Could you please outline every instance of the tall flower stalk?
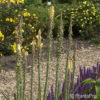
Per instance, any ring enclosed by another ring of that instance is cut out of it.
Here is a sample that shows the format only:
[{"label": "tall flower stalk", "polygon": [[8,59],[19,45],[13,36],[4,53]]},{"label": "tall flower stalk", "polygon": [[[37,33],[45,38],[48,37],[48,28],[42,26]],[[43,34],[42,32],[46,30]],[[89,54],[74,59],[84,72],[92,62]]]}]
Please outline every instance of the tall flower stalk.
[{"label": "tall flower stalk", "polygon": [[40,69],[41,65],[40,67],[41,61],[40,63],[41,57],[41,50],[39,50],[38,53],[38,100],[41,100],[41,78]]},{"label": "tall flower stalk", "polygon": [[60,25],[58,30],[57,39],[57,43],[58,41],[57,46],[57,53],[56,51],[57,55],[56,53],[57,60],[56,69],[56,77],[55,90],[55,100],[58,100],[59,96],[58,84],[59,80],[58,81],[59,70],[61,57],[62,46],[63,44],[62,45],[63,37],[63,22],[62,17],[62,13],[61,11],[60,17],[60,21],[59,25]]},{"label": "tall flower stalk", "polygon": [[26,84],[26,77],[27,65],[27,60],[28,52],[24,49],[22,49],[23,59],[23,100],[25,100],[25,96]]},{"label": "tall flower stalk", "polygon": [[35,49],[34,42],[35,42],[33,37],[32,46],[32,60],[31,73],[31,85],[30,96],[30,100],[33,100],[33,86],[34,74],[34,61]]},{"label": "tall flower stalk", "polygon": [[23,20],[21,16],[20,21],[18,27],[15,28],[18,30],[16,34],[16,40],[17,54],[17,59],[16,72],[17,88],[17,94],[16,99],[19,100],[24,100],[23,91],[23,73],[22,69],[23,63],[22,65],[23,58],[21,50],[22,44],[22,24]]},{"label": "tall flower stalk", "polygon": [[45,85],[44,90],[43,100],[46,100],[46,96],[47,92],[46,94],[48,83],[48,74],[50,65],[51,55],[52,39],[52,36],[53,38],[52,33],[54,22],[54,6],[50,6],[49,12],[50,20],[49,27],[48,38],[47,36],[48,40],[48,44],[47,53],[48,51],[47,58],[47,62],[46,75]]},{"label": "tall flower stalk", "polygon": [[73,36],[72,27],[72,16],[70,16],[70,21],[69,30],[68,41],[68,45],[67,58],[65,72],[65,100],[70,100],[70,88],[71,78],[73,70],[73,41],[72,34]]},{"label": "tall flower stalk", "polygon": [[73,53],[73,63],[71,64],[73,64],[72,77],[71,86],[72,84],[72,89],[71,93],[74,93],[74,79],[76,67],[75,65],[75,61],[76,57],[75,58],[76,52],[76,44],[74,44],[74,46],[73,50],[74,48]]},{"label": "tall flower stalk", "polygon": [[40,72],[41,64],[41,48],[42,44],[41,37],[41,30],[39,30],[38,33],[37,37],[36,35],[37,41],[37,46],[38,60],[38,100],[41,100],[41,70]]}]

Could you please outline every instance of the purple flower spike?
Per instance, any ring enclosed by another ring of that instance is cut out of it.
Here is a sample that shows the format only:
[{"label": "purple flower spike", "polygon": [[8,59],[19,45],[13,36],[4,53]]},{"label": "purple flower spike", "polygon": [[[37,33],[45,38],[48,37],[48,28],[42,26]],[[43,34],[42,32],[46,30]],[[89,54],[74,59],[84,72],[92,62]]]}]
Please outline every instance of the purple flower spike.
[{"label": "purple flower spike", "polygon": [[[98,62],[96,66],[93,66],[88,68],[84,67],[80,67],[79,70],[79,75],[76,81],[76,83],[74,83],[73,87],[74,85],[74,88],[73,98],[75,98],[72,100],[94,100],[93,96],[96,94],[95,90],[96,89],[90,88],[95,86],[95,84],[87,84],[83,86],[81,83],[85,80],[89,78],[93,78],[94,80],[98,80],[96,79],[100,78],[100,65]],[[60,95],[59,96],[59,100],[64,100],[65,90],[65,81],[64,81],[62,86],[62,90],[61,93],[59,88],[59,91]],[[47,99],[48,100],[54,100],[55,96],[54,98],[53,85],[51,88],[51,92],[48,94]],[[72,86],[71,84],[70,90],[71,89],[73,88],[71,88]],[[91,91],[88,91],[89,90]]]}]

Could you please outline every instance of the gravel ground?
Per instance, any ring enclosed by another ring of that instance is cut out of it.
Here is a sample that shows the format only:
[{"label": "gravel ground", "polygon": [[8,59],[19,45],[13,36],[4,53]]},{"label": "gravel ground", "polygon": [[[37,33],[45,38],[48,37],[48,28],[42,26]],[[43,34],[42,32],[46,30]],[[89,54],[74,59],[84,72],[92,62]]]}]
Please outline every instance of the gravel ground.
[{"label": "gravel ground", "polygon": [[[78,39],[77,43],[76,56],[76,77],[74,78],[77,78],[78,72],[78,70],[80,66],[84,66],[89,67],[94,66],[98,63],[96,62],[100,63],[100,47],[97,47],[89,42],[85,41],[86,42],[82,41],[79,41]],[[4,68],[0,74],[0,90],[4,91],[5,93],[9,95],[13,95],[15,92],[16,85],[15,70],[15,58],[16,60],[15,56],[8,56],[6,57],[4,56],[0,58],[0,64],[3,64],[4,66]],[[55,84],[55,72],[56,60],[55,55],[56,41],[53,41],[54,45],[52,53],[52,60],[50,64],[49,75],[49,80],[48,84],[49,82],[48,90],[50,90],[51,85],[54,84]],[[64,74],[65,70],[64,70],[66,62],[66,41],[64,41],[64,50],[62,52],[61,58],[61,62],[60,62],[61,64],[59,70],[59,79],[61,83],[62,83],[62,82],[64,78]],[[41,85],[43,89],[45,81],[46,64],[46,53],[43,52],[42,55],[43,56],[45,57],[42,57],[41,74]],[[26,94],[28,98],[28,95],[30,91],[30,84],[29,86],[30,80],[30,73],[31,59],[31,55],[29,55],[28,58],[28,68],[26,84]],[[38,83],[37,63],[35,63],[34,74],[34,100],[37,100],[35,99],[37,95]],[[1,94],[0,96],[0,100],[4,100]],[[46,50],[45,46],[44,49],[45,50]]]}]

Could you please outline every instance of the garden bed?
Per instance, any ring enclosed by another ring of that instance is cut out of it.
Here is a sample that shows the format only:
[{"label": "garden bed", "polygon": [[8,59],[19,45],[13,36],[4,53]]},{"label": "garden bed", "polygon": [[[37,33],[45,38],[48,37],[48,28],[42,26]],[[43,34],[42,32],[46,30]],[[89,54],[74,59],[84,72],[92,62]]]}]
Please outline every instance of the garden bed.
[{"label": "garden bed", "polygon": [[[76,73],[75,78],[76,78],[78,74],[78,70],[80,66],[87,66],[85,67],[94,66],[98,63],[96,62],[100,63],[100,47],[94,45],[87,41],[81,41],[77,40],[76,58]],[[4,65],[3,69],[0,74],[0,90],[3,90],[5,93],[12,94],[10,95],[14,94],[15,90],[16,81],[15,72],[16,74],[15,69],[15,63],[16,57],[14,56],[6,56],[8,57],[2,56],[0,59],[0,64],[3,64]],[[55,72],[56,72],[55,68],[56,64],[55,51],[56,45],[56,41],[53,42],[54,46],[53,44],[52,56],[52,60],[50,64],[51,64],[49,72],[49,85],[48,90],[50,90],[51,85],[54,84],[55,84]],[[67,50],[66,46],[67,41],[65,39],[64,44],[64,49],[62,53],[61,65],[59,71],[59,78],[61,81],[60,80],[61,84],[64,79],[64,73],[66,61],[66,50]],[[46,62],[46,45],[48,44],[46,44],[43,49],[42,58],[41,75],[41,84],[43,88],[45,82]],[[30,85],[29,87],[30,79],[30,74],[31,58],[31,53],[28,57],[28,66],[26,85],[27,89],[26,87],[26,95],[28,95],[30,91]],[[34,98],[36,98],[37,94],[38,85],[36,84],[38,84],[38,80],[37,77],[38,79],[37,64],[35,61],[34,78]],[[3,100],[2,96],[0,96],[0,100]]]}]

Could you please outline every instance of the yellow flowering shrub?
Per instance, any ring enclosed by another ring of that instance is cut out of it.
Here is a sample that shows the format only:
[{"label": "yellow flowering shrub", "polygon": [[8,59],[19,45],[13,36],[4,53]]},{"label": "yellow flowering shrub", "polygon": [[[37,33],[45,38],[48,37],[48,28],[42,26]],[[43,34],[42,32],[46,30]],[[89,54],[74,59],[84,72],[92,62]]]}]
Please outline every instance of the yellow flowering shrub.
[{"label": "yellow flowering shrub", "polygon": [[85,0],[81,2],[78,3],[80,4],[76,4],[78,5],[68,7],[65,11],[64,9],[63,12],[65,14],[63,14],[65,21],[66,19],[67,24],[69,23],[69,19],[70,17],[68,16],[72,15],[73,21],[73,29],[75,28],[74,32],[76,31],[77,34],[79,32],[81,36],[86,37],[90,36],[92,35],[90,31],[94,31],[92,30],[95,26],[96,28],[96,25],[100,24],[100,15],[98,7],[96,7],[94,3],[90,1]]},{"label": "yellow flowering shrub", "polygon": [[[18,26],[20,17],[21,15],[23,18],[22,28],[23,42],[23,47],[26,51],[27,48],[27,51],[30,47],[30,43],[31,43],[33,38],[36,34],[37,30],[38,17],[35,13],[31,13],[26,9],[22,7],[21,9],[20,7],[20,13],[19,10],[19,5],[13,4],[10,5],[6,3],[6,1],[4,0],[5,2],[5,3],[2,1],[3,4],[0,4],[1,5],[0,8],[0,52],[4,55],[9,55],[15,53],[16,53],[16,46],[15,42],[16,34],[18,31],[16,30],[16,26]],[[17,3],[21,3],[21,0],[16,0],[20,2]],[[12,0],[10,0],[10,3],[12,3]],[[1,0],[0,2],[1,3]]]},{"label": "yellow flowering shrub", "polygon": [[8,3],[19,4],[23,4],[24,2],[24,0],[0,0],[0,3]]}]

